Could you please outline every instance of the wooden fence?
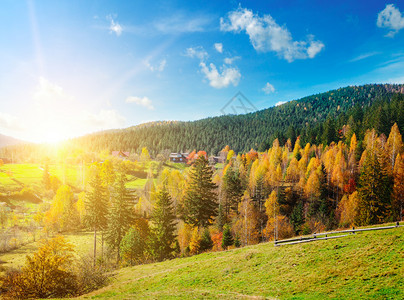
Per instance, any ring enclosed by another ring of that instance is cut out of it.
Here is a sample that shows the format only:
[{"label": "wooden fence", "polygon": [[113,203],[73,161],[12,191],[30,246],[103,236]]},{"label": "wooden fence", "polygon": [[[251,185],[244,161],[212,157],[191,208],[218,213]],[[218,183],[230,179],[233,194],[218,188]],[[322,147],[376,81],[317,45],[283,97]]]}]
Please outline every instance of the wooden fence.
[{"label": "wooden fence", "polygon": [[316,241],[323,240],[339,238],[348,236],[357,232],[380,230],[391,229],[401,227],[404,225],[400,225],[398,221],[395,225],[391,226],[377,227],[366,228],[356,229],[353,227],[352,229],[348,230],[335,231],[319,233],[314,233],[309,236],[303,236],[296,238],[287,239],[279,240],[275,240],[274,243],[275,246],[288,245],[303,243]]}]

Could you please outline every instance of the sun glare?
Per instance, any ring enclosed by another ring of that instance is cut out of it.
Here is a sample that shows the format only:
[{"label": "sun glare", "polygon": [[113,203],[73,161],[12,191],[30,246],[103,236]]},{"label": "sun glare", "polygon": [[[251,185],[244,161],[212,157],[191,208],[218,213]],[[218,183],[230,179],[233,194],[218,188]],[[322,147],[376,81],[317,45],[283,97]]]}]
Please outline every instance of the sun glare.
[{"label": "sun glare", "polygon": [[63,124],[55,122],[55,120],[49,121],[51,120],[44,120],[40,122],[31,129],[30,137],[29,139],[35,142],[39,143],[43,143],[56,144],[62,141],[72,137],[74,134],[69,127],[68,124]]}]

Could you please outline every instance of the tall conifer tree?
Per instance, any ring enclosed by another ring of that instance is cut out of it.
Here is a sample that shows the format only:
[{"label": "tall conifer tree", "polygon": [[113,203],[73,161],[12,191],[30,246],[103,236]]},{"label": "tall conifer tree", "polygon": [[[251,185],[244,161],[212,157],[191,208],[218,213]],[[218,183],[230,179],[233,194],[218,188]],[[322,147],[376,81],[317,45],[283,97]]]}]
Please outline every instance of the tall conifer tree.
[{"label": "tall conifer tree", "polygon": [[111,207],[109,211],[108,224],[106,239],[108,244],[114,249],[117,250],[117,264],[120,260],[120,246],[121,242],[127,231],[128,231],[134,220],[134,208],[136,196],[134,195],[132,191],[126,188],[127,179],[125,173],[120,173],[118,176],[113,195],[112,200]]},{"label": "tall conifer tree", "polygon": [[107,192],[105,187],[100,176],[98,166],[94,166],[94,173],[92,178],[90,181],[90,190],[86,194],[86,201],[85,203],[87,214],[85,219],[87,224],[90,228],[94,230],[94,266],[96,261],[96,245],[97,231],[106,229],[108,221],[107,217],[108,215],[108,205]]},{"label": "tall conifer tree", "polygon": [[183,205],[183,217],[185,222],[194,226],[205,227],[209,225],[217,214],[217,196],[215,192],[217,185],[212,181],[213,171],[211,167],[209,166],[208,161],[204,156],[199,156],[191,168],[189,174],[188,184]]},{"label": "tall conifer tree", "polygon": [[153,209],[151,221],[153,225],[151,229],[151,233],[150,248],[152,254],[156,260],[161,261],[165,259],[170,258],[174,249],[174,242],[176,237],[174,233],[176,229],[176,218],[174,211],[172,200],[170,195],[164,186],[162,190],[158,192],[154,210]]},{"label": "tall conifer tree", "polygon": [[389,210],[389,205],[385,202],[387,201],[386,197],[385,176],[382,172],[382,169],[376,154],[372,151],[369,151],[362,167],[359,179],[358,191],[359,201],[356,214],[355,223],[358,225],[365,225],[381,223],[387,217]]}]

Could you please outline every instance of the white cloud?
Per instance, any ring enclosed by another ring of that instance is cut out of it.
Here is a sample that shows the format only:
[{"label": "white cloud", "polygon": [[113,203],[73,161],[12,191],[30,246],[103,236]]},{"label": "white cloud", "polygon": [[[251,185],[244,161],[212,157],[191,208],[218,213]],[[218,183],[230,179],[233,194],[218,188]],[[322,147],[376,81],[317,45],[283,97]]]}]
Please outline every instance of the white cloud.
[{"label": "white cloud", "polygon": [[38,103],[45,104],[49,104],[54,103],[58,105],[62,102],[70,102],[74,98],[65,92],[63,88],[56,84],[51,82],[45,78],[41,76],[39,79],[39,83],[34,92],[33,96],[34,100]]},{"label": "white cloud", "polygon": [[219,53],[223,53],[223,44],[221,43],[215,43],[214,46],[217,52],[218,51]]},{"label": "white cloud", "polygon": [[6,132],[15,131],[20,131],[24,130],[24,125],[18,119],[18,118],[9,114],[3,113],[0,112],[0,128],[2,133]]},{"label": "white cloud", "polygon": [[126,103],[134,103],[141,106],[145,107],[150,110],[154,110],[154,108],[152,104],[152,102],[149,98],[145,97],[142,98],[140,97],[131,96],[131,97],[126,98]]},{"label": "white cloud", "polygon": [[279,106],[284,104],[288,102],[286,101],[280,101],[276,103],[275,106]]},{"label": "white cloud", "polygon": [[273,85],[268,82],[267,82],[265,86],[261,89],[266,93],[264,94],[269,94],[275,92],[275,89]]},{"label": "white cloud", "polygon": [[110,24],[109,29],[111,33],[115,33],[118,37],[119,36],[122,34],[123,30],[122,26],[118,23],[114,21],[113,17],[109,15],[107,18],[110,22]]},{"label": "white cloud", "polygon": [[191,47],[186,49],[185,57],[186,56],[193,58],[197,58],[201,61],[203,61],[208,58],[209,55],[208,54],[201,45],[196,47]]},{"label": "white cloud", "polygon": [[310,40],[311,40],[310,46],[307,49],[307,53],[309,57],[309,58],[313,58],[321,51],[324,46],[324,45],[322,42],[318,41],[314,41],[314,36],[311,36]]},{"label": "white cloud", "polygon": [[394,37],[395,34],[404,27],[404,18],[399,10],[393,5],[395,4],[389,4],[387,5],[386,5],[385,9],[380,12],[379,12],[377,20],[377,26],[380,28],[386,28],[391,29],[386,36],[389,37]]},{"label": "white cloud", "polygon": [[221,72],[219,72],[214,64],[212,63],[208,66],[203,62],[200,63],[201,70],[209,81],[209,84],[213,87],[218,89],[228,87],[231,83],[233,86],[237,86],[241,77],[239,70],[235,68],[229,68],[223,65]]},{"label": "white cloud", "polygon": [[353,58],[348,62],[354,62],[362,60],[379,54],[381,53],[377,52],[371,52],[369,53],[365,53]]},{"label": "white cloud", "polygon": [[160,19],[156,22],[154,24],[155,29],[160,32],[166,34],[188,33],[197,32],[202,32],[206,30],[207,26],[211,23],[212,19],[208,16],[199,16],[190,18],[183,13],[177,13],[177,14],[165,19]]},{"label": "white cloud", "polygon": [[290,32],[285,26],[278,25],[274,19],[269,15],[265,15],[262,17],[252,12],[252,10],[244,9],[241,6],[236,10],[229,12],[225,21],[224,17],[220,19],[220,29],[223,31],[241,33],[239,32],[245,31],[249,38],[255,50],[259,52],[266,52],[273,51],[283,58],[290,62],[296,59],[302,59],[313,58],[324,48],[324,44],[321,41],[315,40],[313,35],[308,35],[306,41],[294,41]]},{"label": "white cloud", "polygon": [[145,61],[145,65],[153,72],[157,71],[158,72],[162,72],[165,68],[167,62],[165,58],[158,63],[159,64],[151,65],[149,61]]},{"label": "white cloud", "polygon": [[235,56],[237,57],[231,57],[233,58],[227,57],[225,58],[224,61],[225,64],[233,64],[234,61],[240,59],[241,57],[239,56]]}]

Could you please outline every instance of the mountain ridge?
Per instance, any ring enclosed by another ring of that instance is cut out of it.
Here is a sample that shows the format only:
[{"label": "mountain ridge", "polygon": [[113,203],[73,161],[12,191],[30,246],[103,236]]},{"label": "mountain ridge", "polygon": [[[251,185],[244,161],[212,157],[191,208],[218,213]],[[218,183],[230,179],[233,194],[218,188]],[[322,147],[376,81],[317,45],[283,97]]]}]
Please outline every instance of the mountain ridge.
[{"label": "mountain ridge", "polygon": [[[112,133],[99,132],[97,136],[89,135],[73,139],[72,144],[86,144],[94,151],[106,149],[112,150],[121,149],[139,152],[142,147],[146,147],[154,154],[165,149],[174,151],[193,150],[205,150],[209,153],[215,154],[228,144],[237,152],[247,151],[251,148],[265,150],[276,137],[283,142],[288,138],[294,139],[300,135],[308,142],[327,143],[337,139],[337,132],[333,137],[316,140],[313,136],[319,136],[327,127],[332,127],[331,131],[336,131],[349,122],[349,115],[354,115],[354,121],[351,120],[351,127],[363,127],[362,122],[366,121],[364,126],[368,127],[379,121],[374,120],[373,112],[367,117],[365,112],[371,110],[373,105],[386,106],[399,96],[398,104],[403,103],[401,97],[404,93],[404,84],[369,84],[360,86],[350,86],[308,96],[276,106],[245,114],[226,115],[210,117],[194,121],[157,121],[117,130]],[[395,122],[403,124],[401,111],[393,117],[389,111],[386,122],[385,128],[375,128],[384,134]],[[390,106],[390,110],[398,110]],[[358,121],[362,124],[352,124]]]},{"label": "mountain ridge", "polygon": [[0,148],[2,147],[16,145],[20,144],[25,143],[24,141],[17,139],[13,137],[1,134],[0,135]]}]

